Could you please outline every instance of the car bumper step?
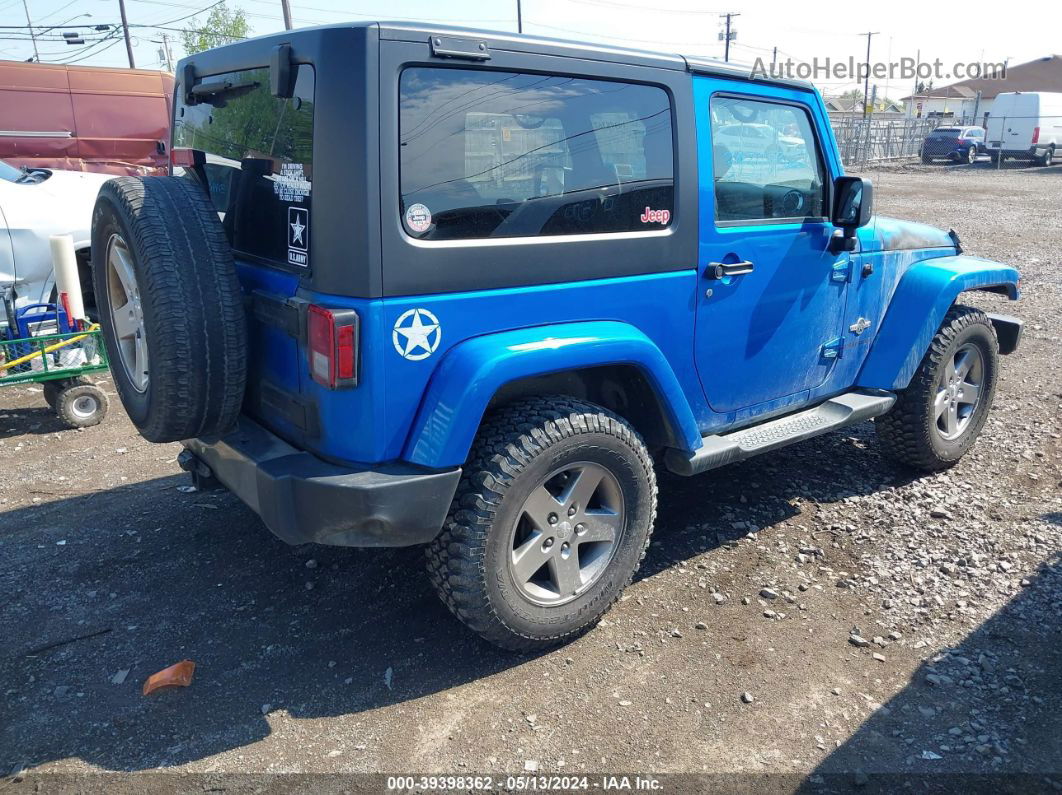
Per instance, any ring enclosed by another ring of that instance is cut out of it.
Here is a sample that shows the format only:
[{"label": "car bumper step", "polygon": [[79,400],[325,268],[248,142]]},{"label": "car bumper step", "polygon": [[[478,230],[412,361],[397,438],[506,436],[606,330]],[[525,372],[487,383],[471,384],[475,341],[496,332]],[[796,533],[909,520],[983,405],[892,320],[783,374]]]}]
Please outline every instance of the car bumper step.
[{"label": "car bumper step", "polygon": [[897,398],[891,393],[850,392],[833,398],[811,408],[764,422],[726,434],[704,436],[702,446],[691,454],[670,448],[665,455],[665,463],[672,472],[682,475],[693,475],[829,432],[861,422],[888,412]]}]

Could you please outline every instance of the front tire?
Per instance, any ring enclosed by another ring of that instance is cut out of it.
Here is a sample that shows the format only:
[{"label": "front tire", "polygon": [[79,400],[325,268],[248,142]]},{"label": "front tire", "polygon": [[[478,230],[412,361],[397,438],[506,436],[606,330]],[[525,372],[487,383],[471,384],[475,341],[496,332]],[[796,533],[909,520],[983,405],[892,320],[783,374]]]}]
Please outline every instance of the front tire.
[{"label": "front tire", "polygon": [[92,384],[80,384],[74,383],[61,390],[56,397],[55,411],[60,420],[72,428],[85,428],[97,425],[103,420],[109,407],[109,400],[106,394],[98,387]]},{"label": "front tire", "polygon": [[540,650],[568,641],[593,626],[620,596],[642,561],[655,520],[657,487],[651,459],[642,439],[623,419],[599,406],[566,397],[521,399],[498,410],[480,429],[442,534],[427,549],[429,575],[440,597],[457,618],[494,645],[514,651]]},{"label": "front tire", "polygon": [[884,453],[899,464],[927,472],[939,471],[953,466],[973,445],[984,425],[993,401],[998,375],[998,342],[991,321],[981,310],[956,304],[949,311],[908,387],[900,392],[896,404],[889,413],[875,420],[876,431]]}]

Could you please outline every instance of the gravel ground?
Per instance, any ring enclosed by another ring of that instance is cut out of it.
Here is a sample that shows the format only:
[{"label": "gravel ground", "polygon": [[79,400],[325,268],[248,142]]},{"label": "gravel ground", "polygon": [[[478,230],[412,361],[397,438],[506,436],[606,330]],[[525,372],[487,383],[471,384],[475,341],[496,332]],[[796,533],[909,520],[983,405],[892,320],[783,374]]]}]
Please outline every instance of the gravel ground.
[{"label": "gravel ground", "polygon": [[[1017,306],[991,295],[973,295],[969,302],[1024,316],[1028,327],[1019,353],[1005,359],[994,412],[974,451],[948,473],[915,479],[880,458],[870,423],[695,479],[663,478],[655,543],[636,582],[596,630],[564,648],[533,657],[502,654],[471,636],[438,604],[422,575],[419,551],[286,547],[231,495],[182,492],[175,445],[153,446],[139,439],[115,399],[105,425],[78,432],[61,429],[32,387],[0,390],[0,594],[0,771],[24,771],[7,783],[26,789],[43,773],[164,770],[181,773],[442,773],[603,772],[790,774],[778,788],[863,780],[876,774],[1031,773],[1038,786],[1062,788],[1062,470],[1062,355],[1062,167],[995,171],[979,165],[959,168],[912,166],[874,173],[879,212],[957,229],[967,251],[1021,266],[1023,299]],[[147,675],[187,657],[198,664],[192,686],[144,697],[139,692]]]}]

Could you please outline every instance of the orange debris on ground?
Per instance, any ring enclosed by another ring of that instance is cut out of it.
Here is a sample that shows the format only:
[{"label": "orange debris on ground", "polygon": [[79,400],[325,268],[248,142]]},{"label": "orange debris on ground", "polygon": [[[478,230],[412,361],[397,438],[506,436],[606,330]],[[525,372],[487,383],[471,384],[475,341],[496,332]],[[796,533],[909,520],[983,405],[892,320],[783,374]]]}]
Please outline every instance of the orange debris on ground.
[{"label": "orange debris on ground", "polygon": [[190,660],[183,660],[152,675],[145,681],[143,688],[143,695],[148,695],[158,689],[166,687],[174,687],[178,686],[185,687],[190,685],[195,669],[195,663]]}]

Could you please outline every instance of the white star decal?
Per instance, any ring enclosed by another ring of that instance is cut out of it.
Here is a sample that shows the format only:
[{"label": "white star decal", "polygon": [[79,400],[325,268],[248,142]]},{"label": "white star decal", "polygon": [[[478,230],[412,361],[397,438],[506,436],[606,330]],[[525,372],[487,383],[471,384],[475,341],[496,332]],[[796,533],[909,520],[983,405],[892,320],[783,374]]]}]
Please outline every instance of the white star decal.
[{"label": "white star decal", "polygon": [[301,245],[305,245],[303,238],[303,233],[306,227],[302,224],[298,215],[296,215],[294,223],[290,223],[292,230],[292,242],[297,243]]},{"label": "white star decal", "polygon": [[426,309],[416,308],[405,311],[395,323],[393,331],[393,343],[396,350],[403,358],[413,361],[419,361],[428,357],[438,348],[441,338],[441,327],[436,316]]}]

